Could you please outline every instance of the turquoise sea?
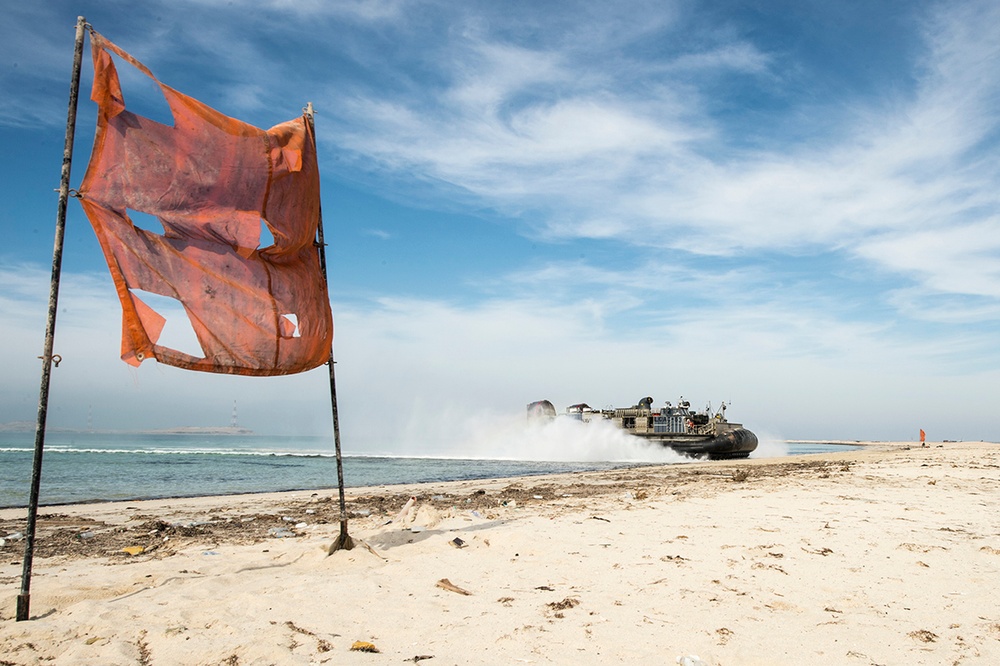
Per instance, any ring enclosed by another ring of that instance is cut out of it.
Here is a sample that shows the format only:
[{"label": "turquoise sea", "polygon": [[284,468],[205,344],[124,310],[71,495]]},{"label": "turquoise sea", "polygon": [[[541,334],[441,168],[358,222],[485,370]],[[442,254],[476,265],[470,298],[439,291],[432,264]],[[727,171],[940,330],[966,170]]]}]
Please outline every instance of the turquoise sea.
[{"label": "turquoise sea", "polygon": [[[45,441],[39,504],[50,505],[86,502],[337,488],[337,472],[330,437],[284,437],[253,435],[163,434],[48,432]],[[344,455],[345,486],[350,487],[473,479],[485,479],[637,466],[636,462],[594,461],[548,461]],[[0,507],[27,506],[34,446],[34,432],[0,432]],[[784,454],[818,453],[827,450],[843,450],[843,446],[790,443]]]}]

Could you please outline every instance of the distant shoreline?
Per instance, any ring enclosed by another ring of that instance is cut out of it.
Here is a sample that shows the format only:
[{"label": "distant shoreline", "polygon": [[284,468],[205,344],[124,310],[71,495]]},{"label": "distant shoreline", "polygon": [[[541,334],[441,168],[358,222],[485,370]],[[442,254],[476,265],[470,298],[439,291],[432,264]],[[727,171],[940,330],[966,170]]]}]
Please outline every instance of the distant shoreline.
[{"label": "distant shoreline", "polygon": [[[84,434],[150,435],[190,435],[256,435],[257,433],[250,429],[238,426],[209,426],[205,427],[193,426],[184,426],[160,429],[130,430],[95,429],[84,429],[53,427],[47,427],[45,431],[55,433]],[[0,424],[0,433],[27,433],[34,432],[37,424],[26,422],[10,422]]]},{"label": "distant shoreline", "polygon": [[[59,427],[47,427],[47,432],[77,434],[153,435],[233,435],[254,436],[259,435],[254,430],[239,426],[180,426],[175,427],[156,429],[128,430],[104,429],[86,429]],[[827,439],[783,439],[782,442],[789,443],[842,445],[859,446],[902,443],[889,440],[873,440],[869,439],[857,440]],[[18,421],[14,422],[0,423],[0,433],[18,432],[19,433],[34,432],[36,426],[35,422]]]}]

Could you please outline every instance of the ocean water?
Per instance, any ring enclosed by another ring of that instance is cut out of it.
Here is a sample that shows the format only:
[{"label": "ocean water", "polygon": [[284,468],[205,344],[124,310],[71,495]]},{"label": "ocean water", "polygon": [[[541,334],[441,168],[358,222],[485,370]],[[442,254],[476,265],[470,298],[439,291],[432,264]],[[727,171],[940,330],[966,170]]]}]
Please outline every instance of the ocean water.
[{"label": "ocean water", "polygon": [[[283,437],[250,435],[83,433],[50,432],[46,434],[39,504],[50,505],[86,502],[337,488],[338,481],[331,437]],[[346,487],[475,479],[488,479],[578,471],[601,470],[646,464],[679,463],[688,460],[661,449],[644,454],[640,451],[617,457],[598,447],[585,451],[564,447],[532,447],[558,459],[517,459],[517,449],[510,459],[483,458],[344,455],[343,464]],[[35,433],[5,432],[0,433],[0,507],[26,506],[29,496]],[[820,452],[832,449],[827,445],[793,445],[757,451],[753,457]]]}]

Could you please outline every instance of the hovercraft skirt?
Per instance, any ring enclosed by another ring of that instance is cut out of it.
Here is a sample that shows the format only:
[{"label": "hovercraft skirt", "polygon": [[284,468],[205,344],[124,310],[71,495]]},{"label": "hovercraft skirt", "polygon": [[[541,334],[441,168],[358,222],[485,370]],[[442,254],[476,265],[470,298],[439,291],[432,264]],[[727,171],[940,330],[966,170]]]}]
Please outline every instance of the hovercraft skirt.
[{"label": "hovercraft skirt", "polygon": [[681,442],[674,440],[662,440],[662,444],[680,453],[694,457],[701,457],[706,456],[710,459],[734,459],[747,458],[757,447],[759,441],[753,432],[744,428],[737,428],[707,440]]}]

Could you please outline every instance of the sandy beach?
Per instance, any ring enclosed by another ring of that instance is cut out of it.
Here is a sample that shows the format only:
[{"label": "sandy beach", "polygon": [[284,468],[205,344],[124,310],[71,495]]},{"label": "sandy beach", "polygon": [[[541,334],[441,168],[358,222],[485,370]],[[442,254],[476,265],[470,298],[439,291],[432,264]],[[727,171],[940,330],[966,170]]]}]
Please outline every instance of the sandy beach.
[{"label": "sandy beach", "polygon": [[[351,489],[347,493],[354,550],[326,554],[339,531],[336,491],[63,506],[42,509],[31,591],[32,620],[14,622],[24,542],[9,541],[0,548],[0,664],[400,664],[461,664],[700,663],[708,665],[787,664],[1000,664],[1000,512],[1000,444],[950,443],[878,443],[859,450],[788,458],[691,464],[516,479]],[[0,510],[0,536],[23,529],[24,509]],[[398,515],[412,495],[416,499],[407,515]]]}]

